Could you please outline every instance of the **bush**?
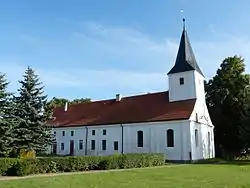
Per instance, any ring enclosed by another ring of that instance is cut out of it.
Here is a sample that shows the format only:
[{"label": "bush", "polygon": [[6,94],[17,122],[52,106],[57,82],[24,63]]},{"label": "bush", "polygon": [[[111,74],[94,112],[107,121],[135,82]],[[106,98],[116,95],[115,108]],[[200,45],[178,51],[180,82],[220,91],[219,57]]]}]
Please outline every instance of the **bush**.
[{"label": "bush", "polygon": [[13,158],[0,158],[0,176],[2,176],[6,175],[7,171],[13,167],[17,162],[17,159]]},{"label": "bush", "polygon": [[250,155],[249,154],[247,155],[243,155],[235,157],[234,160],[248,161],[250,161]]},{"label": "bush", "polygon": [[36,152],[33,150],[29,150],[21,149],[19,154],[19,158],[22,159],[35,159],[36,157]]},{"label": "bush", "polygon": [[120,167],[121,168],[139,168],[143,167],[158,166],[164,165],[165,161],[164,155],[162,154],[126,154],[128,155],[123,155],[121,160]]},{"label": "bush", "polygon": [[33,159],[0,159],[0,171],[2,175],[8,175],[23,176],[33,174],[46,173],[67,172],[71,172],[93,170],[102,170],[128,168],[133,168],[155,166],[164,165],[165,159],[163,154],[127,154],[123,155],[104,156],[106,157],[98,156],[83,156],[75,157],[77,156],[57,157],[44,157]]},{"label": "bush", "polygon": [[111,156],[103,157],[99,164],[99,169],[102,170],[115,169],[119,169],[121,165],[120,166],[121,160],[121,156],[119,155],[115,155]]}]

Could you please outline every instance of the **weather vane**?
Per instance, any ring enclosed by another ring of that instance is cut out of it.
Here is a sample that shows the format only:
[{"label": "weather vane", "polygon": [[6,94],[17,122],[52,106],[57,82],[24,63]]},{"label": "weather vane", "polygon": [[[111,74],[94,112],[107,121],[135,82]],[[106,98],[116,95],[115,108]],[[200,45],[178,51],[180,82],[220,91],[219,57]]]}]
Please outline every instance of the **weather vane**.
[{"label": "weather vane", "polygon": [[[185,30],[185,20],[184,16],[182,20],[183,22],[183,30]],[[181,12],[182,13],[185,11],[182,9]]]}]

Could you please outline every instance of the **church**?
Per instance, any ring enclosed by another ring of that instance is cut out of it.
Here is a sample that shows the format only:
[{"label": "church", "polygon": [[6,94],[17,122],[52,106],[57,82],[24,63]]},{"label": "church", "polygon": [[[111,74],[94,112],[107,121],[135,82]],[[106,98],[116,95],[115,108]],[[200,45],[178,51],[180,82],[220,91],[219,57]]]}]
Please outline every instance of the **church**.
[{"label": "church", "polygon": [[124,97],[118,94],[112,99],[79,104],[69,105],[66,103],[64,107],[56,107],[53,111],[53,121],[50,122],[56,140],[52,147],[50,152],[59,155],[68,155],[79,156],[92,155],[102,156],[115,154],[136,153],[164,153],[167,160],[178,161],[191,161],[212,158],[215,156],[214,145],[214,127],[211,121],[205,101],[204,76],[197,62],[188,37],[186,29],[184,25],[175,63],[172,68],[168,73],[168,80],[169,90],[167,91]]}]

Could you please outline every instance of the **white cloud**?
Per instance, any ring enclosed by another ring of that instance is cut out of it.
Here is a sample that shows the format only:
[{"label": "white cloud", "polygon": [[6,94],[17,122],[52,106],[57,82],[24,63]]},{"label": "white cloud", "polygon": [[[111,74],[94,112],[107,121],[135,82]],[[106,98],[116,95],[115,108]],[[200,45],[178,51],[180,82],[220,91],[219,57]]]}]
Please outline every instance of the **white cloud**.
[{"label": "white cloud", "polygon": [[[86,90],[96,90],[107,87],[113,91],[106,91],[107,92],[114,93],[126,87],[125,95],[138,92],[146,92],[167,89],[167,78],[166,73],[174,63],[180,38],[157,38],[146,34],[133,28],[123,27],[108,26],[92,22],[82,23],[80,29],[76,29],[69,34],[69,39],[71,42],[63,41],[59,44],[64,44],[64,52],[57,56],[52,57],[60,61],[64,56],[69,55],[72,49],[76,51],[72,56],[76,55],[85,59],[78,59],[77,66],[72,61],[67,64],[72,64],[72,68],[59,67],[55,68],[48,65],[44,66],[33,66],[48,89],[57,96],[57,88],[70,88],[77,94],[79,88]],[[211,26],[212,31],[218,38],[211,41],[207,38],[197,42],[194,38],[190,38],[198,62],[205,74],[209,77],[214,75],[222,60],[226,57],[237,54],[241,55],[245,58],[246,62],[250,59],[248,51],[250,48],[250,40],[249,36],[232,36],[229,34],[217,31],[215,26]],[[20,78],[26,67],[26,66],[19,63],[14,63],[0,63],[0,67],[1,71],[6,72],[9,79],[14,83]],[[34,41],[34,39],[24,35],[24,39]],[[48,45],[48,49],[52,51],[56,47]],[[18,85],[12,84],[13,89]],[[42,54],[45,56],[52,54]],[[81,66],[81,61],[85,63]]]}]

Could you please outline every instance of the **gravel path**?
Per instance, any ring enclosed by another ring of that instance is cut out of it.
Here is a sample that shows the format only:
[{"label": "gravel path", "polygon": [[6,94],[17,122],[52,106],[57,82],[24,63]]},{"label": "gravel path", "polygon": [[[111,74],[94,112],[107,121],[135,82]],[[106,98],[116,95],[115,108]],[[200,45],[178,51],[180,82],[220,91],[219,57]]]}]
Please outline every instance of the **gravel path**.
[{"label": "gravel path", "polygon": [[97,173],[117,172],[122,171],[140,170],[147,169],[157,168],[174,167],[183,166],[187,164],[177,164],[173,165],[162,166],[154,167],[138,168],[126,169],[122,169],[104,170],[89,171],[79,172],[74,172],[56,173],[40,174],[25,176],[21,177],[15,176],[0,176],[0,181],[8,180],[25,179],[39,177],[45,177],[60,176],[69,175],[80,174]]}]

